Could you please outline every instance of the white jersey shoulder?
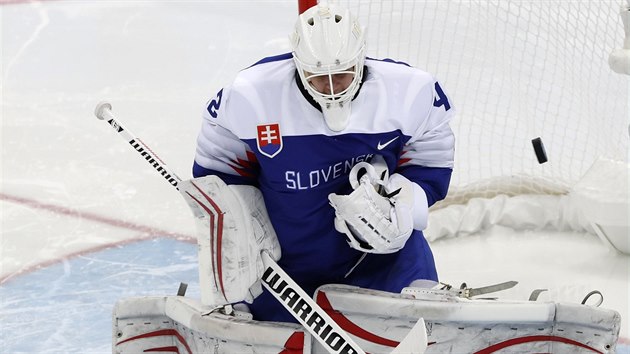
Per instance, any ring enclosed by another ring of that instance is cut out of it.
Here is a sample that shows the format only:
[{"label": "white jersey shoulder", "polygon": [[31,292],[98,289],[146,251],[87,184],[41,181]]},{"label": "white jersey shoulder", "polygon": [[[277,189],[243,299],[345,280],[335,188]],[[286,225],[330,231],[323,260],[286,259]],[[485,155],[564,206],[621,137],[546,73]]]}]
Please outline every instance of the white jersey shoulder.
[{"label": "white jersey shoulder", "polygon": [[203,128],[198,147],[205,146],[198,155],[205,155],[211,147],[232,146],[231,151],[243,157],[247,149],[243,141],[257,138],[259,127],[278,123],[284,137],[295,136],[358,134],[376,134],[398,131],[403,135],[409,137],[406,150],[412,164],[440,167],[452,167],[454,138],[448,123],[454,113],[450,101],[433,76],[426,72],[406,65],[390,61],[366,60],[367,73],[357,97],[352,101],[350,122],[347,128],[340,132],[330,131],[324,122],[321,111],[308,100],[298,87],[295,77],[296,68],[290,54],[257,64],[241,71],[231,86],[225,87],[208,105],[205,115],[206,124]]},{"label": "white jersey shoulder", "polygon": [[[294,77],[295,67],[293,59],[288,59],[266,62],[252,66],[239,72],[232,84],[224,88],[222,96],[223,102],[217,112],[217,116],[214,122],[236,134],[239,138],[246,139],[256,138],[256,126],[262,124],[278,123],[282,120],[289,120],[291,117],[281,118],[287,115],[287,106],[293,106],[299,98],[300,93],[296,86]],[[206,119],[213,121],[207,114]]]},{"label": "white jersey shoulder", "polygon": [[424,71],[400,63],[376,60],[367,60],[368,75],[363,85],[361,94],[355,100],[359,108],[354,112],[362,117],[372,110],[375,115],[374,119],[377,129],[389,130],[393,127],[401,130],[404,135],[417,136],[427,125],[429,116],[432,112],[435,99],[435,92],[434,88],[436,81],[432,75]]},{"label": "white jersey shoulder", "polygon": [[374,111],[374,129],[381,129],[387,131],[398,129],[406,136],[410,137],[404,148],[399,166],[412,165],[452,168],[454,159],[454,146],[455,138],[449,124],[455,112],[450,99],[433,75],[425,71],[411,67],[406,64],[383,60],[367,60],[368,76],[363,84],[364,96],[359,95],[355,101],[362,102],[359,106],[360,111],[353,112],[364,116]]},{"label": "white jersey shoulder", "polygon": [[299,90],[295,78],[295,66],[292,60],[286,59],[255,65],[240,72],[232,85],[224,89],[225,113],[218,118],[218,123],[233,132],[242,139],[256,138],[255,126],[262,124],[278,123],[282,125],[284,135],[303,135],[320,134],[329,135],[353,133],[376,133],[382,131],[401,130],[404,135],[415,136],[426,127],[427,119],[433,106],[435,96],[434,89],[435,79],[427,72],[401,64],[374,60],[367,60],[368,73],[359,93],[352,103],[352,114],[348,128],[340,132],[333,132],[327,129],[322,119],[320,110],[313,106]]}]

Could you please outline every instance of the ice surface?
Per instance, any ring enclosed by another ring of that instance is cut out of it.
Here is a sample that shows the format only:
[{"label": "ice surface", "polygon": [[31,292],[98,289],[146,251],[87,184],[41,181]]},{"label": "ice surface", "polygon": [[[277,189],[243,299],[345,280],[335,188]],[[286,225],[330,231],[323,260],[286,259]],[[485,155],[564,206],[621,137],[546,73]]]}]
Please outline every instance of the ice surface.
[{"label": "ice surface", "polygon": [[[189,178],[201,110],[208,99],[239,70],[266,56],[289,51],[287,36],[297,10],[296,1],[179,1],[59,1],[0,4],[1,117],[0,278],[0,352],[111,352],[111,307],[117,298],[135,295],[174,294],[180,281],[190,281],[189,296],[196,293],[195,247],[188,241],[195,230],[190,213],[182,198],[107,126],[92,116],[95,104],[108,99],[117,115],[183,178]],[[593,235],[545,232],[517,232],[496,228],[484,234],[438,241],[432,245],[442,280],[458,285],[464,281],[475,287],[508,280],[519,280],[518,287],[501,295],[523,299],[535,288],[548,288],[541,298],[578,302],[593,288],[604,292],[604,306],[618,310],[623,316],[622,336],[626,343],[620,351],[628,352],[628,311],[630,259],[607,250]]]},{"label": "ice surface", "polygon": [[112,309],[117,300],[131,296],[162,295],[176,295],[180,281],[189,284],[186,296],[199,298],[196,248],[195,244],[169,239],[160,239],[132,243],[94,253],[87,253],[11,280],[0,288],[0,312],[2,316],[2,340],[1,353],[25,352],[40,353],[46,352],[77,353],[111,352],[112,330]]}]

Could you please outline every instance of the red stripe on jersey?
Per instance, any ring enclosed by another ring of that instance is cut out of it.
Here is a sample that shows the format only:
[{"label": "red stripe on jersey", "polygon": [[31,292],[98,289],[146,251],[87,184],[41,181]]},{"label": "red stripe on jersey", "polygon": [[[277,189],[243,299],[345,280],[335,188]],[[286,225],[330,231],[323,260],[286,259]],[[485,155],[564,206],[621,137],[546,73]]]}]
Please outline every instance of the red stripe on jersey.
[{"label": "red stripe on jersey", "polygon": [[244,177],[254,178],[255,176],[254,174],[246,170],[247,169],[240,168],[236,166],[230,164],[229,166],[236,172],[241,176]]},{"label": "red stripe on jersey", "polygon": [[399,158],[397,165],[398,166],[400,166],[412,160],[411,158],[403,158],[402,156],[409,152],[407,150],[403,150],[400,155]]},{"label": "red stripe on jersey", "polygon": [[246,151],[247,157],[248,160],[253,163],[258,163],[256,155],[251,151]]}]

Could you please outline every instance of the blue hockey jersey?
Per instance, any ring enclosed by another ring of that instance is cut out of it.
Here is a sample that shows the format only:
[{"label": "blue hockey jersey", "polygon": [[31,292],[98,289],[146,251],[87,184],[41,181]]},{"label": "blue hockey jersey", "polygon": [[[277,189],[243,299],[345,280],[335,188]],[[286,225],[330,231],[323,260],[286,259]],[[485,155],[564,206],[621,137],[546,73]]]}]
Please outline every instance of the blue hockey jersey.
[{"label": "blue hockey jersey", "polygon": [[[340,132],[331,131],[325,123],[319,106],[302,87],[290,53],[263,60],[239,73],[231,86],[222,89],[207,104],[198,140],[193,172],[195,177],[213,174],[220,176],[227,184],[247,184],[257,186],[263,194],[268,213],[281,245],[282,256],[278,263],[308,292],[313,293],[318,286],[329,283],[344,283],[396,292],[416,279],[438,279],[431,252],[420,231],[414,231],[403,251],[388,255],[370,254],[354,269],[363,254],[349,247],[343,234],[336,231],[333,223],[334,211],[327,200],[330,193],[347,194],[352,192],[347,175],[357,162],[369,161],[377,154],[383,156],[391,173],[400,173],[423,188],[430,205],[446,196],[453,165],[454,139],[449,123],[454,111],[450,100],[435,79],[429,73],[389,60],[366,60],[362,85],[351,105],[351,114],[348,127]],[[291,320],[291,315],[279,316],[269,309],[268,294],[264,294],[254,302],[253,313],[258,319]]]}]

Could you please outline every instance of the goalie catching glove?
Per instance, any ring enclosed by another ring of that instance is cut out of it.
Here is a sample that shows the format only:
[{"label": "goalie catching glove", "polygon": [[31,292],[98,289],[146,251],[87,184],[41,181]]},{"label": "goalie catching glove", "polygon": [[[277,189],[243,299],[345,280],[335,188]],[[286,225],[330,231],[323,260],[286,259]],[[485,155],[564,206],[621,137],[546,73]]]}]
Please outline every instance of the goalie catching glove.
[{"label": "goalie catching glove", "polygon": [[347,236],[347,241],[352,248],[365,252],[383,254],[396,252],[403,248],[414,229],[422,230],[427,227],[428,211],[428,205],[426,195],[421,187],[399,174],[388,176],[386,163],[378,155],[372,164],[361,162],[354,166],[350,173],[350,182],[354,190],[350,195],[329,194],[329,202],[335,210],[335,229]]}]

